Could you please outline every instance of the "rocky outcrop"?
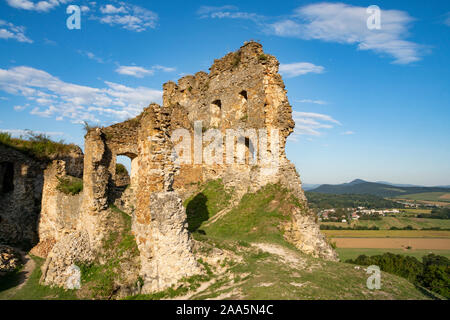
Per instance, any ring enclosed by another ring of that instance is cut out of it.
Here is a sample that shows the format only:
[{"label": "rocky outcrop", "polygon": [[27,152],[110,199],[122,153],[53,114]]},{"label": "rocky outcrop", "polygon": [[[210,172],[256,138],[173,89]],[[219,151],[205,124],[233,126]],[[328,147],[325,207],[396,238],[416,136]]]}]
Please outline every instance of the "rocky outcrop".
[{"label": "rocky outcrop", "polygon": [[[138,234],[148,234],[149,241],[145,243],[150,248],[140,248],[141,253],[150,253],[152,256],[141,254],[141,262],[143,273],[144,283],[143,292],[150,292],[159,291],[176,283],[180,278],[187,277],[200,273],[201,270],[193,254],[193,245],[187,228],[186,213],[181,200],[174,191],[167,192],[153,193],[150,199],[150,210],[152,214],[150,225],[151,232],[136,230]],[[136,224],[135,229],[148,227]]]},{"label": "rocky outcrop", "polygon": [[1,245],[0,246],[0,277],[6,274],[14,271],[18,269],[22,263],[22,260],[21,255],[19,251],[9,246]]},{"label": "rocky outcrop", "polygon": [[87,264],[94,259],[93,252],[90,247],[89,238],[87,232],[75,232],[65,236],[57,242],[50,252],[44,264],[41,268],[42,272],[41,283],[48,285],[69,288],[70,284],[70,279],[74,272],[74,267],[83,263]]}]

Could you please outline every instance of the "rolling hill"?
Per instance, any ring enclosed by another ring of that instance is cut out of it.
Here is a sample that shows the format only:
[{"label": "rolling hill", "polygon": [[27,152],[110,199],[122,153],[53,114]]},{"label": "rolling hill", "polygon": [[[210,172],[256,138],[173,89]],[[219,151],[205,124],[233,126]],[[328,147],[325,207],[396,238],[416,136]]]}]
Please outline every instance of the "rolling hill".
[{"label": "rolling hill", "polygon": [[351,182],[337,185],[324,184],[310,191],[311,192],[334,194],[368,194],[383,197],[396,197],[409,194],[427,193],[436,192],[450,192],[450,188],[436,187],[425,187],[421,186],[409,187],[401,187],[383,183],[370,182],[359,179],[357,179]]}]

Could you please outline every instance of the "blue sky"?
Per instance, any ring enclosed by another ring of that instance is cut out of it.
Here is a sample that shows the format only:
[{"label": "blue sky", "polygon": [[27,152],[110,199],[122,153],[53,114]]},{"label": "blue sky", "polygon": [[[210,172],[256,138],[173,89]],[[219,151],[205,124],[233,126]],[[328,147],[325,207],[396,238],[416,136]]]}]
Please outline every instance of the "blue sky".
[{"label": "blue sky", "polygon": [[[450,74],[448,66],[450,54],[450,3],[446,1],[355,1],[335,2],[291,1],[248,1],[126,1],[84,1],[54,0],[42,1],[20,0],[0,0],[0,129],[18,135],[25,129],[48,133],[54,138],[83,145],[83,130],[80,121],[109,125],[135,115],[152,101],[161,103],[162,83],[202,70],[207,71],[213,60],[239,48],[246,41],[252,39],[261,41],[265,51],[278,57],[296,122],[296,128],[287,145],[287,156],[295,163],[303,181],[307,183],[342,183],[357,178],[426,185],[450,185]],[[68,30],[66,8],[72,4],[81,7],[81,30]],[[370,15],[365,9],[374,4],[381,8],[380,29],[370,30],[366,22]]]}]

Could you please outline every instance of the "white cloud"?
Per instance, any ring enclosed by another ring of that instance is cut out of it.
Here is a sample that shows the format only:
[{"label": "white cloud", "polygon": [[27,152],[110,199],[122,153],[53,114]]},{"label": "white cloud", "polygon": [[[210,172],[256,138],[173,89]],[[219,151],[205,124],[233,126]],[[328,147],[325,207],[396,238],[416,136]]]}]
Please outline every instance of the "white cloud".
[{"label": "white cloud", "polygon": [[320,100],[306,99],[302,99],[300,100],[295,100],[295,102],[302,103],[316,104],[321,105],[326,105],[327,103],[326,101]]},{"label": "white cloud", "polygon": [[239,12],[237,8],[232,6],[214,7],[201,7],[197,13],[203,18],[226,18],[251,20],[264,32],[284,37],[292,37],[307,40],[318,40],[357,45],[358,50],[370,50],[379,54],[392,56],[397,64],[407,64],[420,60],[424,52],[424,47],[414,42],[406,40],[409,35],[409,26],[414,19],[405,11],[395,10],[381,10],[381,30],[368,30],[367,21],[370,15],[366,12],[367,8],[339,3],[322,2],[299,7],[292,13],[282,18],[263,16],[253,13]]},{"label": "white cloud", "polygon": [[7,3],[12,7],[19,9],[28,10],[32,11],[47,12],[61,4],[65,4],[70,2],[73,0],[55,0],[41,1],[19,0],[6,0]]},{"label": "white cloud", "polygon": [[105,14],[113,14],[122,13],[126,13],[126,9],[122,6],[116,8],[114,5],[108,4],[100,8],[100,11]]},{"label": "white cloud", "polygon": [[93,53],[88,51],[78,50],[78,53],[86,57],[99,63],[104,63],[103,59],[98,57],[94,54]]},{"label": "white cloud", "polygon": [[160,70],[166,72],[172,72],[176,70],[175,68],[156,65],[149,69],[143,67],[137,66],[119,66],[115,71],[120,74],[125,75],[141,78],[148,75],[153,75],[155,72],[155,70]]},{"label": "white cloud", "polygon": [[111,121],[120,120],[135,116],[141,112],[149,103],[154,101],[160,103],[162,96],[162,91],[144,87],[133,88],[121,84],[105,81],[105,87],[101,88],[91,87],[65,82],[45,71],[25,66],[21,66],[8,69],[0,69],[0,89],[10,94],[26,97],[31,109],[31,114],[43,117],[54,117],[59,120],[68,119],[74,122],[89,121],[107,123]]},{"label": "white cloud", "polygon": [[336,125],[341,125],[341,123],[328,115],[317,113],[303,112],[293,111],[293,118],[295,122],[295,126],[293,134],[289,135],[289,140],[298,141],[300,136],[318,136],[322,135],[322,130],[331,129]]},{"label": "white cloud", "polygon": [[116,72],[123,75],[127,75],[139,78],[145,77],[143,76],[147,75],[152,75],[154,74],[154,70],[148,69],[142,68],[144,67],[134,66],[119,66],[116,70]]},{"label": "white cloud", "polygon": [[354,6],[341,3],[326,3],[312,4],[297,8],[291,17],[281,20],[270,25],[270,32],[279,36],[294,37],[309,40],[314,39],[345,44],[356,44],[359,50],[371,50],[380,54],[387,54],[395,58],[394,63],[406,64],[420,60],[421,54],[421,46],[413,42],[405,40],[408,34],[409,24],[414,20],[406,12],[397,10],[381,10],[381,30],[368,30],[367,23],[368,15],[365,7]]},{"label": "white cloud", "polygon": [[22,111],[26,109],[29,105],[30,104],[28,104],[21,106],[22,105],[17,105],[12,108],[16,111]]},{"label": "white cloud", "polygon": [[222,18],[237,19],[251,20],[257,22],[262,19],[264,19],[264,16],[252,13],[237,11],[238,9],[237,7],[229,5],[217,7],[211,6],[202,6],[198,9],[197,14],[200,15],[200,18],[213,18],[224,19]]},{"label": "white cloud", "polygon": [[324,67],[315,65],[311,63],[305,62],[297,62],[299,63],[284,64],[280,64],[279,68],[279,72],[289,78],[307,74],[308,73],[323,73],[324,69]]},{"label": "white cloud", "polygon": [[64,135],[64,132],[50,132],[38,131],[34,131],[18,129],[0,129],[0,132],[5,132],[10,134],[13,136],[26,136],[31,132],[33,132],[35,134],[43,134],[49,136],[60,136]]},{"label": "white cloud", "polygon": [[172,72],[176,71],[176,68],[172,67],[167,67],[159,65],[154,65],[156,66],[151,67],[156,70],[161,70],[165,72]]},{"label": "white cloud", "polygon": [[341,134],[346,135],[352,135],[356,133],[352,131],[351,131],[346,131]]},{"label": "white cloud", "polygon": [[137,32],[141,32],[146,30],[149,28],[154,29],[158,20],[158,15],[154,12],[142,7],[125,3],[120,1],[120,6],[116,6],[109,4],[100,7],[100,11],[103,16],[99,18],[100,22],[113,26],[117,25],[125,29]]},{"label": "white cloud", "polygon": [[12,39],[16,40],[20,42],[32,43],[33,41],[26,36],[25,33],[25,27],[21,26],[16,26],[13,24],[3,20],[0,20],[0,39]]}]

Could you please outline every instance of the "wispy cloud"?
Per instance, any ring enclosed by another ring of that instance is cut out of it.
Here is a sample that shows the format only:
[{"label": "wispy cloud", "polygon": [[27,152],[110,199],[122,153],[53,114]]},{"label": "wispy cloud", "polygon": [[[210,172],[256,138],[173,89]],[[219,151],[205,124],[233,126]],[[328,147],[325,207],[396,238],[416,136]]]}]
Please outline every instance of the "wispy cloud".
[{"label": "wispy cloud", "polygon": [[65,4],[70,2],[73,0],[55,0],[41,1],[19,0],[6,0],[7,3],[12,7],[19,9],[31,11],[46,12],[47,12],[60,5],[61,4]]},{"label": "wispy cloud", "polygon": [[33,41],[26,36],[25,33],[25,27],[21,26],[16,26],[13,24],[9,22],[2,20],[0,20],[0,39],[13,39],[19,41],[19,42],[32,43]]},{"label": "wispy cloud", "polygon": [[320,100],[306,99],[302,99],[300,100],[295,100],[295,102],[302,103],[315,104],[322,105],[326,105],[327,103],[326,101]]},{"label": "wispy cloud", "polygon": [[147,75],[152,75],[154,74],[154,70],[150,69],[146,69],[142,67],[136,66],[119,66],[116,70],[117,73],[124,75],[132,76],[134,77],[141,78]]},{"label": "wispy cloud", "polygon": [[351,131],[346,131],[341,134],[346,135],[352,135],[356,133],[352,131]]},{"label": "wispy cloud", "polygon": [[450,26],[450,12],[448,12],[447,14],[446,12],[444,23],[445,24],[448,26]]},{"label": "wispy cloud", "polygon": [[43,134],[49,136],[63,136],[64,134],[64,132],[60,132],[44,131],[35,131],[19,129],[0,129],[0,132],[5,132],[10,134],[13,136],[25,136],[32,132],[35,134]]},{"label": "wispy cloud", "polygon": [[354,6],[341,3],[326,3],[312,4],[297,8],[290,17],[271,24],[272,33],[280,36],[301,38],[307,40],[314,39],[345,44],[356,44],[359,50],[371,50],[380,54],[387,54],[395,58],[394,63],[403,64],[411,63],[421,59],[421,46],[413,42],[405,40],[409,33],[409,26],[413,19],[407,12],[396,10],[381,10],[381,30],[368,30],[367,25],[368,14],[365,7]]},{"label": "wispy cloud", "polygon": [[243,12],[238,10],[237,6],[228,5],[223,6],[202,6],[198,9],[197,14],[202,18],[216,18],[221,19],[225,18],[234,19],[238,19],[251,20],[257,22],[265,18],[264,16],[253,13]]},{"label": "wispy cloud", "polygon": [[137,66],[119,66],[115,71],[120,74],[125,75],[141,78],[148,75],[153,75],[157,69],[166,72],[172,72],[176,70],[175,68],[157,65],[148,69],[143,67]]},{"label": "wispy cloud", "polygon": [[244,19],[254,21],[259,29],[266,33],[283,37],[291,37],[306,40],[319,40],[329,42],[333,42],[357,46],[358,50],[370,50],[379,54],[392,56],[396,64],[408,64],[420,60],[425,51],[423,46],[408,40],[410,24],[415,20],[407,12],[398,10],[381,10],[381,30],[369,30],[367,26],[368,13],[366,7],[355,6],[342,3],[323,2],[299,7],[289,14],[281,18],[277,17],[263,16],[254,13],[240,12],[235,6],[211,7],[201,7],[197,13],[203,18],[221,18]]},{"label": "wispy cloud", "polygon": [[324,67],[315,65],[311,63],[305,62],[296,62],[298,63],[284,64],[280,64],[279,68],[279,72],[289,78],[307,74],[308,73],[323,73],[324,69]]},{"label": "wispy cloud", "polygon": [[330,116],[325,114],[293,111],[293,118],[296,124],[294,130],[289,139],[293,141],[298,141],[300,136],[318,136],[322,135],[323,131],[321,130],[332,129],[336,125],[341,125],[341,123]]},{"label": "wispy cloud", "polygon": [[87,51],[82,50],[78,50],[78,53],[86,57],[99,63],[104,63],[103,59],[95,55],[94,53]]},{"label": "wispy cloud", "polygon": [[143,108],[153,101],[161,103],[162,91],[144,87],[133,88],[124,85],[106,81],[104,87],[98,88],[80,85],[63,81],[45,71],[25,66],[8,69],[0,69],[0,89],[10,94],[26,97],[32,114],[43,117],[54,117],[58,120],[69,119],[73,122],[89,121],[100,122],[100,117],[106,123],[135,116],[141,112]]},{"label": "wispy cloud", "polygon": [[102,23],[114,26],[118,26],[124,29],[139,32],[156,28],[158,16],[155,12],[139,6],[116,1],[117,4],[107,4],[100,7],[100,12],[102,16],[96,18]]}]

